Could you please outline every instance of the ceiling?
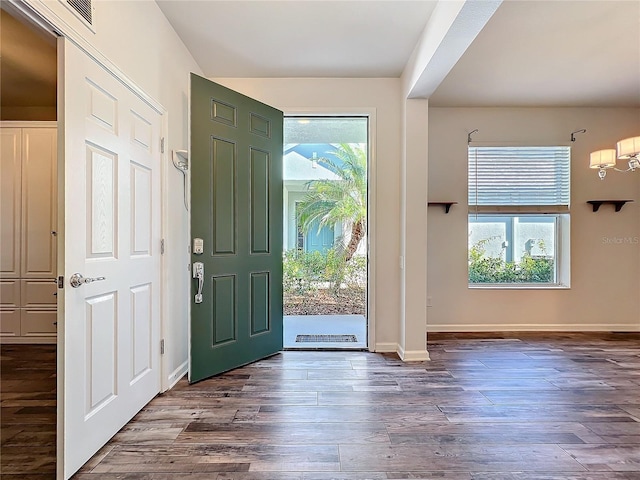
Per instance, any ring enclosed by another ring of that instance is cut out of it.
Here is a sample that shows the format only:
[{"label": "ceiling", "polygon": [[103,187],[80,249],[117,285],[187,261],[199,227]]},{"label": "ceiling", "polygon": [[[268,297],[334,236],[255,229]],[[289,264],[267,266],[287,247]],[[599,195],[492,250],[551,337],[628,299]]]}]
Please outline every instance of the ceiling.
[{"label": "ceiling", "polygon": [[[640,106],[640,0],[559,0],[535,1],[505,0],[431,97],[431,104],[438,106]],[[159,5],[207,77],[399,77],[402,72],[436,5],[437,0],[353,0],[341,1],[319,0],[276,1],[268,0],[156,0]]]},{"label": "ceiling", "polygon": [[431,97],[431,105],[463,106],[640,106],[640,1],[557,1],[505,1],[499,8]]},{"label": "ceiling", "polygon": [[334,1],[330,0],[304,1],[237,0],[233,1],[207,0],[157,0],[158,4],[207,77],[399,77],[438,0],[378,0],[372,1],[360,0]]},{"label": "ceiling", "polygon": [[[430,105],[441,106],[640,106],[640,0],[559,0],[537,1],[505,0],[432,95]],[[206,77],[399,77],[437,4],[437,0],[232,0],[157,0],[159,5],[200,66]],[[0,47],[2,73],[0,87],[2,106],[55,106],[56,57],[55,40],[31,29],[1,10]]]}]

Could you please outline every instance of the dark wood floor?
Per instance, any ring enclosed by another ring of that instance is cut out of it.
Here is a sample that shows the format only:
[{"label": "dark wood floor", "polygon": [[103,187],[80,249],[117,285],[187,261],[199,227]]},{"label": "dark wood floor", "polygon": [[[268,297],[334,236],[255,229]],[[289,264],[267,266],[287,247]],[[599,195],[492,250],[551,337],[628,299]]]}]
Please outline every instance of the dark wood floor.
[{"label": "dark wood floor", "polygon": [[4,479],[39,480],[52,479],[55,475],[56,411],[56,345],[1,345],[0,351],[0,476]]},{"label": "dark wood floor", "polygon": [[[430,336],[429,346],[432,362],[404,364],[394,356],[357,352],[286,352],[219,377],[190,386],[183,380],[171,391],[156,398],[77,474],[74,480],[171,480],[175,479],[212,480],[444,479],[455,480],[640,480],[640,334],[442,334]],[[3,346],[2,397],[2,454],[4,467],[5,448],[19,460],[19,451],[30,452],[35,443],[45,438],[37,432],[24,434],[22,441],[14,423],[5,425],[5,409],[9,419],[28,414],[32,404],[15,407],[5,396],[5,350]],[[33,465],[35,456],[29,452],[24,473]]]}]

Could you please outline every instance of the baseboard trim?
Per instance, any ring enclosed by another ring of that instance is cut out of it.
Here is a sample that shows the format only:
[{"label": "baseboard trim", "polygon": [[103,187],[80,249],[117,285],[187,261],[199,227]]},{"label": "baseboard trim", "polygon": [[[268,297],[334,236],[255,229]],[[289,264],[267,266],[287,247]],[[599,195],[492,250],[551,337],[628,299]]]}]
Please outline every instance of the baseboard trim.
[{"label": "baseboard trim", "polygon": [[636,332],[640,331],[640,324],[635,325],[631,324],[530,324],[437,324],[427,325],[427,331],[432,333],[441,332],[500,332],[517,331],[574,332]]},{"label": "baseboard trim", "polygon": [[46,336],[38,337],[40,336],[22,337],[12,337],[9,336],[5,337],[0,337],[0,344],[57,344],[57,337]]},{"label": "baseboard trim", "polygon": [[396,353],[398,347],[397,343],[389,342],[385,342],[387,343],[376,343],[375,345],[375,349],[374,351],[378,353]]},{"label": "baseboard trim", "polygon": [[407,351],[399,344],[397,348],[397,353],[401,360],[406,362],[415,361],[429,361],[430,359],[429,355],[427,350],[411,350]]},{"label": "baseboard trim", "polygon": [[169,390],[174,387],[177,382],[184,376],[188,373],[188,360],[186,360],[168,376],[167,381],[168,387],[165,391]]}]

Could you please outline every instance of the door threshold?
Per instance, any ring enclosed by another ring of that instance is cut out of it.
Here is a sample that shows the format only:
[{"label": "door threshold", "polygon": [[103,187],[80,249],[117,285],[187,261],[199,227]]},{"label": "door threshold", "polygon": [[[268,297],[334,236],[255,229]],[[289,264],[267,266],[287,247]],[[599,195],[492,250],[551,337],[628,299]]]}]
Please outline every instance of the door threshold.
[{"label": "door threshold", "polygon": [[283,348],[283,351],[337,351],[360,352],[369,352],[368,348],[364,347],[351,347],[325,346],[304,346],[302,347],[287,347]]}]

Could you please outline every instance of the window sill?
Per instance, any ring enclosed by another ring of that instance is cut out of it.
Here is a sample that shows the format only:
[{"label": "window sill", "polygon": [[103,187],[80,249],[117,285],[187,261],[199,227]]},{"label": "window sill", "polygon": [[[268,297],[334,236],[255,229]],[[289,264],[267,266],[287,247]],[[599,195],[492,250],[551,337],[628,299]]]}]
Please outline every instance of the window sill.
[{"label": "window sill", "polygon": [[530,284],[525,283],[517,284],[504,284],[500,283],[490,284],[468,284],[468,289],[489,290],[501,290],[499,289],[508,290],[568,290],[572,287],[568,285],[562,284]]}]

